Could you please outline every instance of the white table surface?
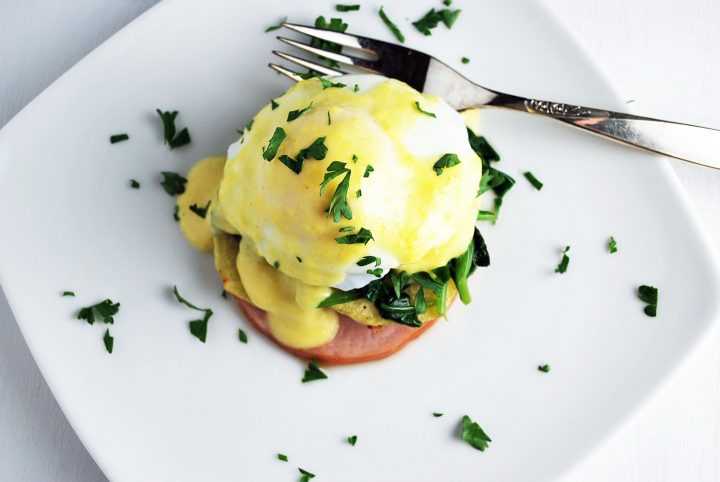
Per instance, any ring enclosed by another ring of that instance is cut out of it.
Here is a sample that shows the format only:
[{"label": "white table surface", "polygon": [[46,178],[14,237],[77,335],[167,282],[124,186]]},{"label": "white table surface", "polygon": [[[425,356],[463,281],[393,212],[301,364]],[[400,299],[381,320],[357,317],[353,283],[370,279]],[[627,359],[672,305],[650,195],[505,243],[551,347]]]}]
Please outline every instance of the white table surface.
[{"label": "white table surface", "polygon": [[[640,113],[720,128],[720,2],[716,0],[543,0],[576,35]],[[720,482],[720,332],[716,332],[669,377],[667,383],[629,422],[563,478],[564,482],[646,481],[661,482],[677,481]],[[0,0],[0,127],[80,58],[157,1],[153,0]],[[0,291],[0,481],[103,481],[104,477],[69,426],[32,359],[3,296]],[[671,162],[695,206],[712,240],[720,252],[720,172]]]}]

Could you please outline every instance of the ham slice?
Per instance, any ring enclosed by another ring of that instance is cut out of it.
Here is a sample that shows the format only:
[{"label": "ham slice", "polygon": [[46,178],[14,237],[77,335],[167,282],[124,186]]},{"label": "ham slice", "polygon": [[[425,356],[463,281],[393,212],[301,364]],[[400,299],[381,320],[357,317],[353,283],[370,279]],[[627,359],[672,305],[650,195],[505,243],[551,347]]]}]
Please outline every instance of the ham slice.
[{"label": "ham slice", "polygon": [[236,299],[246,317],[254,327],[274,341],[277,345],[303,359],[314,359],[323,364],[351,364],[381,359],[393,354],[424,332],[437,321],[431,320],[424,323],[422,327],[414,328],[395,323],[376,327],[370,327],[357,322],[347,316],[339,314],[339,330],[332,341],[318,347],[307,349],[298,349],[286,346],[274,338],[270,332],[266,317],[266,312],[243,300]]}]

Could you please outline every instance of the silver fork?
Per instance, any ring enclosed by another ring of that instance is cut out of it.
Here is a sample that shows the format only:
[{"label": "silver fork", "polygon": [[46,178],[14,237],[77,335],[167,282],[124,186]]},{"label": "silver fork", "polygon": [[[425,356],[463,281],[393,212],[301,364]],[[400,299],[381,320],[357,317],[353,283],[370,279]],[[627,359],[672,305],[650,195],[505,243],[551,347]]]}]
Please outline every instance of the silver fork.
[{"label": "silver fork", "polygon": [[[469,80],[453,69],[435,58],[419,51],[391,43],[354,35],[283,22],[283,27],[308,36],[337,44],[343,47],[342,53],[333,52],[284,37],[277,37],[280,41],[309,53],[334,61],[337,65],[358,71],[379,74],[403,81],[419,91],[437,95],[458,111],[488,106],[505,108],[549,117],[598,135],[636,147],[720,170],[720,130],[599,109],[520,97],[488,89]],[[349,73],[339,67],[330,67],[279,51],[272,52],[279,57],[326,76],[336,76]],[[270,67],[296,81],[302,80],[301,74],[271,62]]]}]

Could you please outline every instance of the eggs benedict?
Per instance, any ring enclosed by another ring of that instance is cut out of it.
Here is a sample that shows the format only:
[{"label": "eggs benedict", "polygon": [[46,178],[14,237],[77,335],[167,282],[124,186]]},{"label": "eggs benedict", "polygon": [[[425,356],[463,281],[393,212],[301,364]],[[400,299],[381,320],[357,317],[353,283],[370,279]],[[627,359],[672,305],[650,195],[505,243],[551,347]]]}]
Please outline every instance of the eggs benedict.
[{"label": "eggs benedict", "polygon": [[457,292],[464,303],[471,301],[466,279],[476,267],[489,265],[487,250],[475,223],[480,206],[479,191],[484,164],[469,144],[464,119],[440,98],[418,92],[402,82],[375,75],[348,75],[330,78],[313,77],[298,83],[261,110],[225,156],[203,159],[189,171],[186,191],[178,199],[179,227],[195,248],[212,252],[226,291],[236,296],[250,322],[284,348],[300,356],[328,363],[350,363],[381,358],[395,352],[442,317]]}]

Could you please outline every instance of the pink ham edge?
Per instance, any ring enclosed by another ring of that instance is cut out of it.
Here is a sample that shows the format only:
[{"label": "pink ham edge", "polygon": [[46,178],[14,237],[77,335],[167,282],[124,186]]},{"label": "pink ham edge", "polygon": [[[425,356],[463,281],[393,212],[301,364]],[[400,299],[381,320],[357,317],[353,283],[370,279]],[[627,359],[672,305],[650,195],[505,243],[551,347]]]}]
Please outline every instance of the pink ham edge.
[{"label": "pink ham edge", "polygon": [[371,328],[355,321],[344,315],[339,315],[339,328],[338,332],[332,341],[318,347],[307,349],[298,349],[286,346],[274,338],[270,332],[266,318],[266,312],[245,301],[236,299],[245,316],[254,327],[274,341],[277,345],[303,359],[315,359],[322,364],[350,364],[378,360],[394,354],[433,325],[436,320],[426,321],[421,328],[413,328],[398,324],[391,324],[376,328]]}]

